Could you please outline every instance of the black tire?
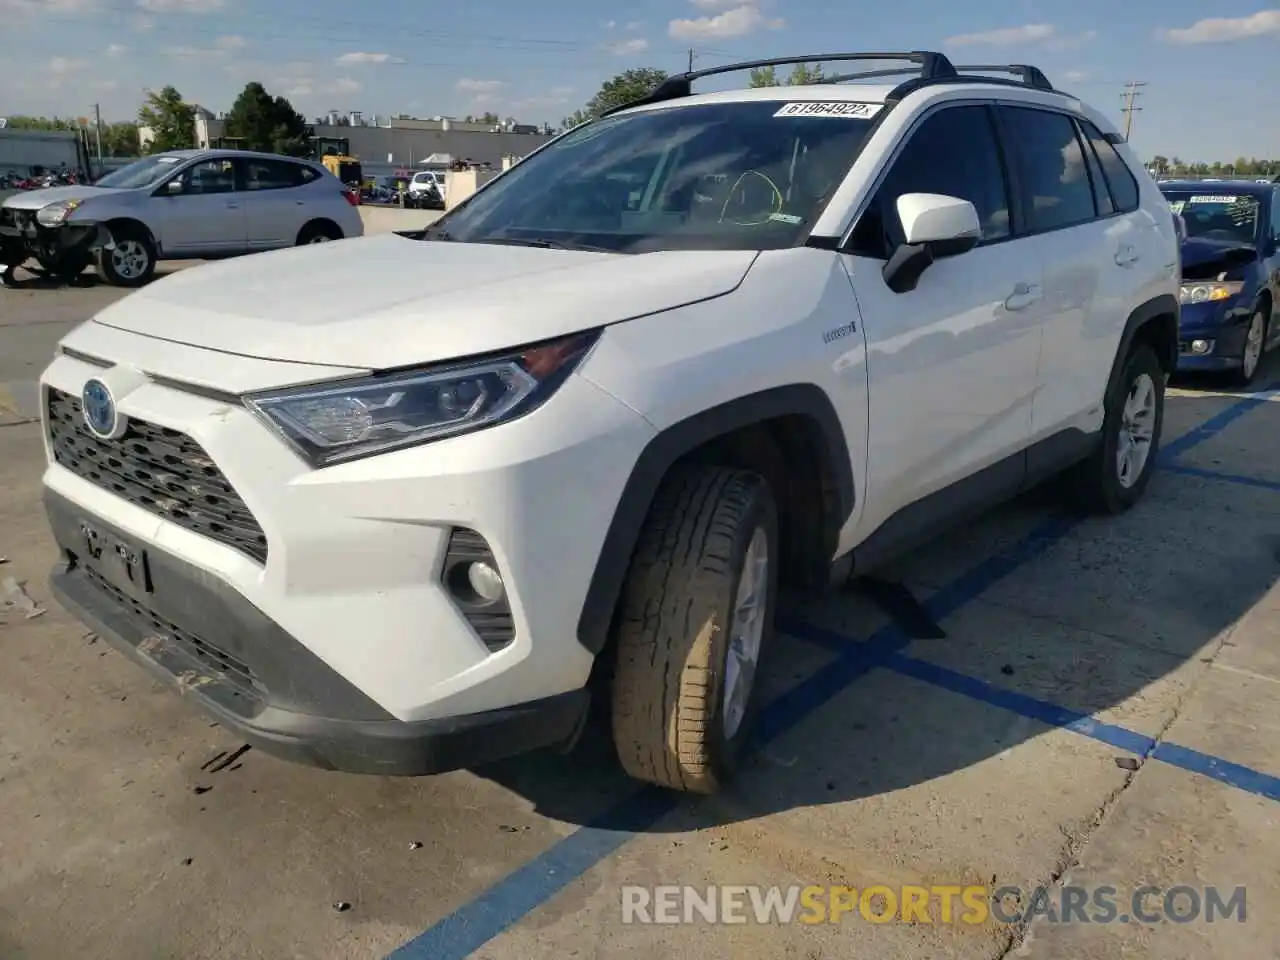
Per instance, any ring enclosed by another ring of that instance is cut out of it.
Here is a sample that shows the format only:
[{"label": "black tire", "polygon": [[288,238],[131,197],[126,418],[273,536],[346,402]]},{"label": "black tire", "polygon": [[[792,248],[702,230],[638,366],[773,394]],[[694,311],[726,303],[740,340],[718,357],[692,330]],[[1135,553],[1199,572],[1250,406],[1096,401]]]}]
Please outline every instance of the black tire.
[{"label": "black tire", "polygon": [[[612,682],[612,729],[615,748],[622,766],[631,777],[675,790],[712,795],[730,780],[750,735],[758,703],[756,678],[771,646],[777,590],[777,509],[766,481],[758,474],[726,468],[705,467],[678,470],[662,484],[648,515],[623,588],[616,631],[616,660]],[[761,531],[768,561],[763,577],[762,632],[742,718],[731,731],[725,721],[726,680],[735,600],[750,546]]]},{"label": "black tire", "polygon": [[298,246],[334,241],[343,239],[343,233],[336,225],[325,221],[311,221],[300,230],[296,242]]},{"label": "black tire", "polygon": [[[96,265],[99,276],[110,285],[129,288],[140,287],[151,280],[156,270],[158,254],[154,241],[145,231],[137,227],[124,225],[111,228],[111,238],[114,246],[113,250],[99,249],[96,255]],[[126,270],[125,259],[134,266]]]},{"label": "black tire", "polygon": [[[1089,458],[1077,465],[1068,477],[1068,485],[1072,498],[1079,507],[1091,513],[1118,514],[1127,510],[1140,500],[1149,482],[1158,456],[1163,424],[1166,376],[1154,349],[1141,341],[1134,346],[1115,381],[1110,385],[1105,402],[1105,414],[1100,445]],[[1122,482],[1119,460],[1125,404],[1144,376],[1149,382],[1155,398],[1150,439],[1142,467],[1129,482]]]},{"label": "black tire", "polygon": [[[1234,374],[1233,379],[1238,386],[1247,386],[1253,383],[1265,357],[1269,333],[1268,311],[1264,310],[1264,305],[1260,304],[1251,317],[1249,326],[1246,330],[1245,343],[1242,347],[1242,359],[1241,366]],[[1259,329],[1259,353],[1252,370],[1248,369],[1245,355],[1255,324]]]}]

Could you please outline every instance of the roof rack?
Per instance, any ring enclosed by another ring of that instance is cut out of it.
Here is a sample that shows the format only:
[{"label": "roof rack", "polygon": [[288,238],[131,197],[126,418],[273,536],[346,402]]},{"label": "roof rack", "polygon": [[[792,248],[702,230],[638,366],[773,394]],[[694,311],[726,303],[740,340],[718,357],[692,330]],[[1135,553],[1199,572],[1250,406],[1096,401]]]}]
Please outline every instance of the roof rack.
[{"label": "roof rack", "polygon": [[[852,73],[822,78],[817,84],[839,83],[854,80],[907,75],[911,78],[893,89],[886,100],[896,101],[922,87],[940,83],[981,82],[1055,91],[1043,72],[1034,66],[1021,64],[956,66],[943,53],[931,51],[900,51],[827,54],[785,57],[739,62],[673,75],[667,78],[646,96],[604,112],[603,116],[633,107],[678,99],[692,95],[692,81],[715,75],[780,66],[820,63],[871,61],[905,61],[916,66]],[[972,74],[985,72],[1008,73],[1011,77],[977,77]]]}]

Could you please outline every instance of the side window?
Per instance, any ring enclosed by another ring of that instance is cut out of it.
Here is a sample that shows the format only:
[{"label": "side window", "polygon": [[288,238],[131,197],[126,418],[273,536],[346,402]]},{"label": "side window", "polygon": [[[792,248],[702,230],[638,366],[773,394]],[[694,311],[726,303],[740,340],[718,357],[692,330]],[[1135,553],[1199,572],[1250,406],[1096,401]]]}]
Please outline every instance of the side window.
[{"label": "side window", "polygon": [[1097,212],[1101,216],[1110,216],[1117,211],[1105,176],[1100,164],[1094,148],[1091,144],[1086,143],[1084,151]]},{"label": "side window", "polygon": [[1010,236],[1008,191],[994,128],[987,108],[979,106],[946,108],[924,119],[899,153],[856,227],[852,238],[853,253],[885,259],[905,238],[895,205],[898,198],[907,193],[933,193],[963,198],[975,204],[983,231],[984,244]]},{"label": "side window", "polygon": [[299,165],[272,159],[250,159],[244,161],[245,173],[245,189],[252,191],[288,189],[303,184],[300,174],[302,169]]},{"label": "side window", "polygon": [[1273,191],[1271,198],[1271,232],[1273,239],[1280,239],[1280,191]]},{"label": "side window", "polygon": [[184,195],[196,195],[229,193],[235,190],[234,164],[231,159],[216,158],[194,164],[182,172],[176,179],[182,185],[177,191],[169,190]]},{"label": "side window", "polygon": [[321,175],[317,170],[309,166],[298,164],[293,166],[295,167],[300,183],[305,184],[311,183],[318,179]]},{"label": "side window", "polygon": [[1027,231],[1033,233],[1062,228],[1091,221],[1097,216],[1093,190],[1088,174],[1085,156],[1073,122],[1068,116],[1044,110],[1020,107],[1001,107],[1004,126],[1017,155],[1017,169],[1026,213]]},{"label": "side window", "polygon": [[1115,206],[1121,212],[1131,212],[1139,207],[1139,188],[1136,180],[1121,156],[1112,144],[1106,141],[1098,129],[1086,121],[1081,121],[1081,127],[1087,139],[1096,153],[1105,174]]}]

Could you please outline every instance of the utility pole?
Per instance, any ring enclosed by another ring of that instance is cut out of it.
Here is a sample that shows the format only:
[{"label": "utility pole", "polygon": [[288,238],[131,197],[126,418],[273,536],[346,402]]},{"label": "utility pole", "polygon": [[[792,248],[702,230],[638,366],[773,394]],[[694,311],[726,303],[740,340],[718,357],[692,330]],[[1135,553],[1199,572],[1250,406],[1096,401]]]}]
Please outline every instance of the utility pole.
[{"label": "utility pole", "polygon": [[1131,80],[1126,83],[1126,88],[1122,96],[1124,103],[1121,111],[1125,116],[1125,139],[1129,141],[1133,123],[1133,114],[1143,109],[1134,105],[1137,97],[1142,95],[1139,88],[1145,86],[1147,82]]},{"label": "utility pole", "polygon": [[102,124],[99,104],[94,104],[95,120],[95,125],[96,147],[97,157],[100,163],[103,159],[102,140]]},{"label": "utility pole", "polygon": [[694,48],[689,48],[688,53],[688,66],[687,68],[688,72],[693,72],[695,53]]}]

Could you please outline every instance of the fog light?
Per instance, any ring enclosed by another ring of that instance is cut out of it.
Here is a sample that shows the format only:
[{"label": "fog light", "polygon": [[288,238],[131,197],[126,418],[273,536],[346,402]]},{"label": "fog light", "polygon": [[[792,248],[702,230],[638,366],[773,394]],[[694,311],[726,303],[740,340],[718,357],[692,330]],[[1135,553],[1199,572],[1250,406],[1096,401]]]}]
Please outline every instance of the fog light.
[{"label": "fog light", "polygon": [[1213,347],[1214,341],[1198,339],[1191,342],[1191,351],[1193,354],[1202,355],[1210,353]]},{"label": "fog light", "polygon": [[486,562],[475,562],[470,564],[467,572],[469,585],[482,600],[489,602],[495,602],[503,598],[505,591],[505,587],[500,574]]}]

